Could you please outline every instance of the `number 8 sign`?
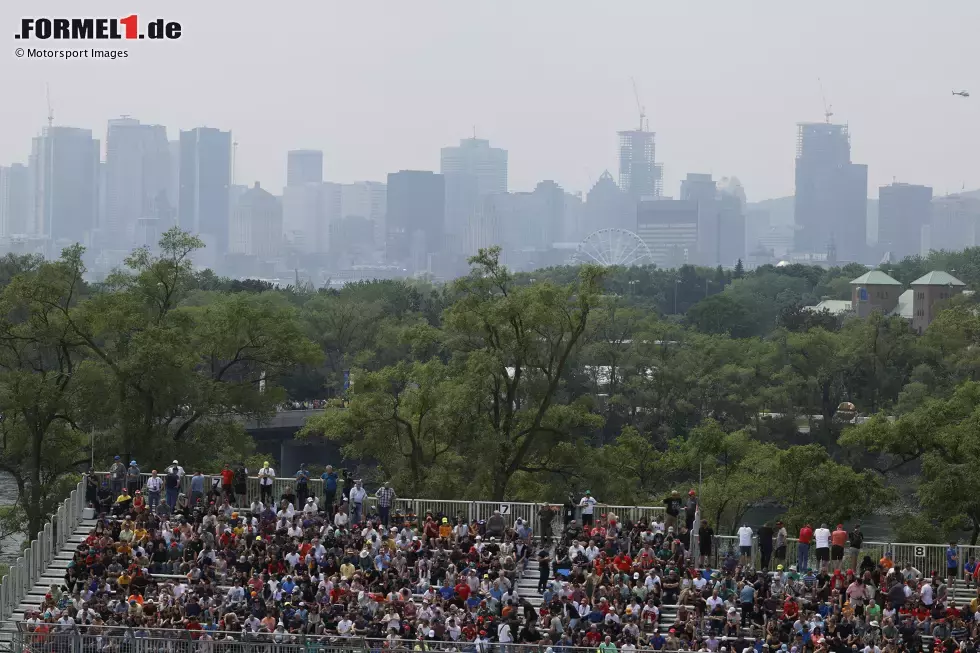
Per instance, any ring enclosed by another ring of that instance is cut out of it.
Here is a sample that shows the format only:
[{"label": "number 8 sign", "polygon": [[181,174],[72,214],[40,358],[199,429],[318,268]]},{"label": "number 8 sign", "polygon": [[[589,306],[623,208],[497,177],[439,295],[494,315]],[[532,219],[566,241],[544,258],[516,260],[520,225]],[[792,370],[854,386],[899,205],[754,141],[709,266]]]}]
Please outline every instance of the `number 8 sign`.
[{"label": "number 8 sign", "polygon": [[926,556],[926,550],[924,546],[914,546],[914,556],[920,558]]}]

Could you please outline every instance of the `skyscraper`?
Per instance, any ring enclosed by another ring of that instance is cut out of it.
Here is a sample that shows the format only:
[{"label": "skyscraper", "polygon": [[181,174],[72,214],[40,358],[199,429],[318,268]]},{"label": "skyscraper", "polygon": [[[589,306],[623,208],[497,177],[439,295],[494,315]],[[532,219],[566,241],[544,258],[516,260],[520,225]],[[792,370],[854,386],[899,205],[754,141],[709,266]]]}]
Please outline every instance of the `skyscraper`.
[{"label": "skyscraper", "polygon": [[292,150],[287,153],[287,186],[295,186],[307,183],[319,183],[323,181],[323,152],[319,150],[307,150]]},{"label": "skyscraper", "polygon": [[664,268],[675,268],[685,264],[696,262],[698,243],[698,203],[692,200],[661,200],[659,201],[641,201],[638,206],[636,234],[648,245],[654,264]]},{"label": "skyscraper", "polygon": [[921,251],[921,229],[930,223],[933,189],[927,186],[899,183],[879,187],[878,240],[879,249],[890,254],[894,260],[914,255],[919,255]]},{"label": "skyscraper", "polygon": [[[109,120],[106,142],[104,223],[100,224],[101,240],[108,245],[128,248],[134,241],[136,226],[160,233],[174,224],[174,209],[168,196],[172,183],[170,177],[172,170],[169,145],[165,127],[158,125],[145,125],[132,118]],[[149,226],[151,222],[156,225],[155,230]]]},{"label": "skyscraper", "polygon": [[30,163],[33,199],[33,218],[27,226],[28,233],[37,236],[45,236],[54,241],[85,243],[95,226],[98,203],[98,177],[100,154],[99,141],[93,138],[91,130],[68,127],[51,126],[44,128],[40,136],[34,138]]},{"label": "skyscraper", "polygon": [[487,139],[461,139],[458,146],[442,148],[440,172],[444,176],[446,192],[445,226],[447,241],[447,251],[461,258],[466,246],[469,225],[480,209],[482,199],[490,195],[507,192],[507,176],[508,154],[506,150],[492,147]]},{"label": "skyscraper", "polygon": [[698,245],[697,260],[701,265],[734,267],[739,259],[745,259],[745,242],[744,191],[736,178],[722,178],[720,183],[715,181],[710,174],[689,173],[686,179],[681,182],[680,199],[695,202],[698,208]]},{"label": "skyscraper", "polygon": [[584,210],[584,229],[585,235],[604,228],[620,228],[635,232],[637,225],[637,211],[636,200],[628,195],[617,185],[609,171],[605,170],[587,194]]},{"label": "skyscraper", "polygon": [[799,253],[821,253],[836,249],[838,259],[845,262],[863,262],[866,255],[867,192],[867,165],[853,164],[850,159],[850,144],[847,126],[827,123],[799,123],[798,128],[796,163],[796,186],[794,212],[796,225],[795,248]]},{"label": "skyscraper", "polygon": [[229,202],[232,148],[231,132],[211,128],[198,128],[180,133],[180,158],[178,204],[178,219],[181,227],[200,236],[216,257],[228,252],[229,224]]},{"label": "skyscraper", "polygon": [[646,200],[658,198],[662,195],[662,168],[656,162],[655,133],[642,129],[618,132],[620,153],[619,182],[620,188],[636,200]]},{"label": "skyscraper", "polygon": [[8,167],[0,166],[0,236],[10,236],[16,234],[26,234],[28,225],[31,221],[31,191],[29,170],[26,165],[16,163]]},{"label": "skyscraper", "polygon": [[388,174],[386,202],[386,257],[389,263],[404,265],[412,272],[429,269],[430,256],[444,251],[445,177],[430,171],[401,171]]},{"label": "skyscraper", "polygon": [[490,194],[507,192],[508,154],[504,149],[491,147],[488,140],[471,138],[460,140],[459,146],[441,148],[441,167],[440,171],[443,175],[460,174],[471,175],[476,178],[476,193],[482,197]]}]

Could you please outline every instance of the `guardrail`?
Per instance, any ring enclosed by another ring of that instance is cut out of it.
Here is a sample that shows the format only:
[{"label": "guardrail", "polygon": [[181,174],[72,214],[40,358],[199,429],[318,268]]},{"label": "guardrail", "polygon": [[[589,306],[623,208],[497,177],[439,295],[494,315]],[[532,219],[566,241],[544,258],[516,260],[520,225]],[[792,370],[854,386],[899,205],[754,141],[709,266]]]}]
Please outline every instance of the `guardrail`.
[{"label": "guardrail", "polygon": [[[124,651],[139,653],[162,651],[181,653],[377,653],[384,651],[446,651],[474,653],[541,653],[545,648],[538,644],[488,642],[485,638],[481,642],[396,639],[369,639],[357,636],[341,636],[334,634],[319,636],[296,634],[280,631],[260,633],[180,630],[119,627],[101,627],[99,635],[88,631],[85,627],[45,633],[29,632],[19,624],[12,637],[10,650],[17,653],[45,652]],[[551,647],[563,653],[596,653],[597,647],[575,647],[558,643]],[[654,653],[654,649],[648,646],[638,646],[638,653]],[[673,653],[681,649],[664,648],[657,649],[657,653]],[[736,637],[718,637],[721,642],[734,641]]]},{"label": "guardrail", "polygon": [[25,548],[22,553],[10,566],[8,573],[0,579],[0,619],[7,619],[26,596],[78,525],[84,505],[84,495],[83,482],[79,482],[66,500],[61,503],[55,513]]}]

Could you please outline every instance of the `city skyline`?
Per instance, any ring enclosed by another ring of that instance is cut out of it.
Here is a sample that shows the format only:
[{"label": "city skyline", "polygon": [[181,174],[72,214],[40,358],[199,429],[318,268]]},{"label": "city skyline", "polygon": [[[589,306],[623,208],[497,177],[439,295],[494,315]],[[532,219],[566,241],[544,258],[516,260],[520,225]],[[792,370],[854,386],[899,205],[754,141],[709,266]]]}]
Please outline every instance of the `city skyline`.
[{"label": "city skyline", "polygon": [[[980,186],[980,171],[970,164],[972,144],[980,141],[973,100],[949,96],[950,89],[970,88],[978,46],[967,29],[980,9],[961,1],[928,8],[905,2],[831,3],[812,15],[772,2],[659,6],[626,0],[596,12],[583,5],[544,1],[531,6],[505,0],[490,7],[463,7],[437,1],[423,8],[367,4],[305,7],[303,21],[228,14],[220,8],[178,0],[167,7],[188,28],[184,39],[155,48],[136,48],[125,62],[23,62],[9,67],[8,91],[16,99],[0,127],[0,162],[25,162],[30,149],[21,136],[37,132],[46,115],[44,84],[49,81],[56,124],[90,129],[103,141],[105,119],[125,113],[174,132],[205,125],[233,131],[239,144],[237,180],[256,180],[276,191],[285,183],[282,160],[287,150],[305,148],[324,151],[324,177],[342,183],[383,177],[395,169],[438,170],[438,147],[475,134],[510,152],[510,189],[530,192],[540,179],[553,179],[567,190],[587,192],[605,169],[617,174],[616,132],[635,128],[637,109],[629,77],[635,77],[651,130],[657,133],[657,160],[665,162],[664,187],[670,195],[689,171],[739,176],[751,201],[793,194],[793,174],[786,166],[796,122],[818,121],[825,110],[816,77],[822,77],[828,104],[854,135],[852,158],[869,166],[869,196],[893,180],[932,186],[938,193]],[[324,62],[316,84],[287,71],[292,58]],[[648,23],[650,39],[617,39],[619,24]],[[2,23],[19,20],[19,9],[6,2],[0,12]],[[255,92],[255,80],[267,77],[277,80],[275,92]],[[47,9],[71,11],[70,3],[54,0]],[[264,47],[241,49],[239,39],[253,39]],[[101,10],[112,12],[126,3],[109,1]],[[235,65],[217,67],[233,51]],[[572,48],[567,33],[581,34]],[[407,38],[428,46],[407,47]]]}]

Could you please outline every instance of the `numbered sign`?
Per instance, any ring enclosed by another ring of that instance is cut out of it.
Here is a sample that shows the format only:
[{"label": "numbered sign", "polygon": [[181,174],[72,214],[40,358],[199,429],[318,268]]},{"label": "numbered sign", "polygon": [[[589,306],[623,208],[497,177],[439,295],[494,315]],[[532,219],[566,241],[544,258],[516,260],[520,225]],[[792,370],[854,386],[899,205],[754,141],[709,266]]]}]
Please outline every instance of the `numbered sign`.
[{"label": "numbered sign", "polygon": [[914,556],[920,558],[925,557],[926,553],[926,548],[923,546],[914,546]]},{"label": "numbered sign", "polygon": [[509,515],[511,511],[510,510],[511,506],[508,504],[500,504],[499,509],[501,515]]}]

